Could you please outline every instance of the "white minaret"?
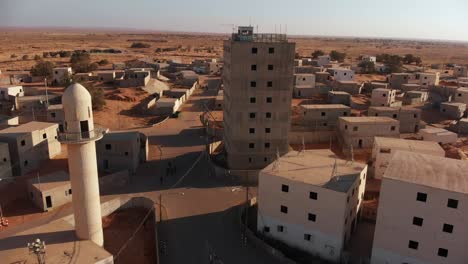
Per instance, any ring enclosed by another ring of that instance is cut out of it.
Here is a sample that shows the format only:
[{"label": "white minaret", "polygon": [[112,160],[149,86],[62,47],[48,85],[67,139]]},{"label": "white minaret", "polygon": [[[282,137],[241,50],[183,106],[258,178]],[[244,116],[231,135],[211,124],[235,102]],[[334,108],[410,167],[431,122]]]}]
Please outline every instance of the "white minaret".
[{"label": "white minaret", "polygon": [[73,203],[76,235],[79,239],[90,240],[103,247],[103,235],[101,213],[99,188],[95,142],[103,137],[104,130],[94,127],[92,109],[92,103],[91,96],[85,87],[79,84],[71,84],[65,91],[62,98],[62,102],[64,111],[64,122],[62,127],[60,127],[59,138],[60,142],[67,144],[68,152],[68,159],[69,171],[73,193],[72,201]]}]

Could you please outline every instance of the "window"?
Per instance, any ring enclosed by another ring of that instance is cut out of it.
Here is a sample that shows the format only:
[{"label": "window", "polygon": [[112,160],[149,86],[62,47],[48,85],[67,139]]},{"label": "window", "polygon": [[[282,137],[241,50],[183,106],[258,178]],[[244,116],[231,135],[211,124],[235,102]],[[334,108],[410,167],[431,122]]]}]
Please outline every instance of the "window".
[{"label": "window", "polygon": [[414,114],[414,118],[417,118],[418,117],[417,114]]},{"label": "window", "polygon": [[396,127],[395,126],[391,126],[391,131],[395,131]]},{"label": "window", "polygon": [[353,131],[358,131],[358,127],[354,126],[356,127],[353,127]]},{"label": "window", "polygon": [[284,226],[280,225],[277,226],[277,231],[279,232],[283,232],[284,230]]},{"label": "window", "polygon": [[129,155],[129,152],[125,152],[124,155],[127,156]]},{"label": "window", "polygon": [[397,118],[397,114],[393,114],[393,118]]},{"label": "window", "polygon": [[272,103],[272,97],[267,97],[266,100],[267,103]]},{"label": "window", "polygon": [[257,54],[258,53],[258,49],[255,47],[254,46],[251,50],[252,55],[253,54]]},{"label": "window", "polygon": [[251,87],[255,88],[256,86],[256,82],[255,81],[251,81],[250,83],[250,87]]},{"label": "window", "polygon": [[346,116],[349,114],[346,112],[343,113],[345,117]]},{"label": "window", "polygon": [[282,184],[281,190],[283,191],[281,192],[289,192],[289,186],[288,185]]},{"label": "window", "polygon": [[249,148],[251,149],[255,148],[255,144],[253,143],[249,143]]},{"label": "window", "polygon": [[317,200],[318,196],[316,192],[309,192],[309,198],[315,200]]},{"label": "window", "polygon": [[264,144],[265,149],[266,148],[270,148],[270,142],[269,144],[268,142]]},{"label": "window", "polygon": [[287,214],[288,212],[288,207],[283,205],[281,205],[280,210],[281,212]]},{"label": "window", "polygon": [[51,115],[52,118],[55,118],[56,117],[56,113],[52,112]]},{"label": "window", "polygon": [[270,227],[266,226],[265,225],[263,229],[264,233],[269,233],[270,231]]},{"label": "window", "polygon": [[21,142],[21,146],[25,146],[25,140],[22,140]]},{"label": "window", "polygon": [[268,81],[267,83],[267,87],[272,87],[272,81]]},{"label": "window", "polygon": [[250,163],[252,163],[252,158],[250,156],[248,159],[249,164]]},{"label": "window", "polygon": [[417,250],[418,248],[419,243],[415,241],[410,240],[408,244],[408,248]]},{"label": "window", "polygon": [[438,251],[438,256],[445,257],[449,256],[448,255],[448,250],[443,248],[439,248]]},{"label": "window", "polygon": [[266,134],[271,133],[271,128],[265,128],[265,133],[268,133]]},{"label": "window", "polygon": [[447,224],[444,223],[443,228],[443,232],[449,233],[453,233],[453,227],[454,229],[453,225]]},{"label": "window", "polygon": [[270,70],[270,71],[274,69],[273,65],[268,65],[268,70]]},{"label": "window", "polygon": [[256,103],[256,98],[254,97],[250,97],[250,103]]},{"label": "window", "polygon": [[386,94],[381,95],[384,97],[386,97]]},{"label": "window", "polygon": [[255,118],[256,117],[256,113],[252,112],[250,113],[249,114],[250,119],[251,118]]},{"label": "window", "polygon": [[273,115],[269,112],[266,113],[266,118],[271,118],[272,116]]},{"label": "window", "polygon": [[327,114],[325,112],[321,112],[321,116],[325,116]]},{"label": "window", "polygon": [[254,134],[255,132],[255,128],[249,128],[249,132],[250,134]]},{"label": "window", "polygon": [[417,217],[413,217],[413,225],[420,226],[424,225],[423,224],[423,218]]},{"label": "window", "polygon": [[269,48],[269,53],[272,54],[275,52],[275,49],[272,47]]},{"label": "window", "polygon": [[345,130],[349,129],[348,128],[348,125],[345,125]]},{"label": "window", "polygon": [[43,135],[43,139],[46,139],[47,138],[47,134],[45,133],[43,133],[42,137]]},{"label": "window", "polygon": [[3,158],[3,161],[6,162],[7,162],[7,158]]},{"label": "window", "polygon": [[106,150],[111,150],[112,149],[111,144],[106,144],[105,147]]},{"label": "window", "polygon": [[311,213],[308,213],[308,220],[314,222],[316,221],[316,215]]},{"label": "window", "polygon": [[251,65],[251,71],[256,71],[257,69],[257,65]]},{"label": "window", "polygon": [[266,157],[264,157],[264,162],[267,162],[268,160],[268,158]]},{"label": "window", "polygon": [[28,160],[25,160],[24,163],[25,166],[29,165],[28,164]]},{"label": "window", "polygon": [[425,193],[418,192],[417,195],[417,201],[426,202],[427,198],[427,194]]},{"label": "window", "polygon": [[447,207],[456,209],[458,206],[458,200],[452,199],[448,199],[447,206]]},{"label": "window", "polygon": [[309,241],[311,241],[311,235],[309,234],[304,234],[304,240]]},{"label": "window", "polygon": [[73,194],[72,193],[72,189],[69,189],[68,192],[69,195]]}]

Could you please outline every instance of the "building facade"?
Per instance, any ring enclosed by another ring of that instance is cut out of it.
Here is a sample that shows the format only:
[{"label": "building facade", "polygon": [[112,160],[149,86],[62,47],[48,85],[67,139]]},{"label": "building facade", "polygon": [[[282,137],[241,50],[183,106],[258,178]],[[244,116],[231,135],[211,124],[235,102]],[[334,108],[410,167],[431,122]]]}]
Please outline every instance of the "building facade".
[{"label": "building facade", "polygon": [[274,34],[253,34],[253,27],[239,27],[238,33],[234,33],[231,39],[224,42],[224,71],[223,75],[224,93],[224,139],[227,156],[228,166],[232,169],[260,169],[267,165],[277,153],[283,154],[288,151],[288,137],[290,126],[290,115],[291,97],[294,79],[293,73],[295,52],[295,43],[288,42],[286,35]]}]

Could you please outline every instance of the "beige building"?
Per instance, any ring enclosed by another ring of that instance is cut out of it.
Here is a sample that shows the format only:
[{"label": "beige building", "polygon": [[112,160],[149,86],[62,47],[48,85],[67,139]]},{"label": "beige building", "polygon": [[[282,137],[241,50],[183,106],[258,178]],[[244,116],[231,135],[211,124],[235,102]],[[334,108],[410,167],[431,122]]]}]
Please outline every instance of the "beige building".
[{"label": "beige building", "polygon": [[10,155],[8,142],[6,143],[0,142],[0,179],[5,178],[9,178],[13,176],[12,172]]},{"label": "beige building", "polygon": [[420,123],[421,121],[421,110],[416,108],[408,107],[381,107],[375,106],[373,107],[369,107],[368,112],[368,116],[386,116],[398,120],[400,123],[400,133],[414,133],[418,132],[421,127]]},{"label": "beige building", "polygon": [[466,110],[466,105],[465,103],[453,102],[444,102],[440,104],[440,112],[448,117],[452,119],[459,119],[463,117]]},{"label": "beige building", "polygon": [[326,70],[328,71],[335,81],[353,81],[354,79],[355,72],[353,70],[345,68],[330,68]]},{"label": "beige building", "polygon": [[349,93],[341,91],[329,91],[328,93],[327,102],[330,104],[341,104],[349,106],[351,102],[351,96]]},{"label": "beige building", "polygon": [[455,102],[463,103],[468,104],[468,88],[458,88],[456,91],[455,96],[453,98]]},{"label": "beige building", "polygon": [[406,105],[419,105],[423,104],[428,100],[428,96],[429,96],[427,91],[409,91],[405,93],[403,99],[403,104]]},{"label": "beige building", "polygon": [[61,146],[57,139],[58,124],[33,121],[19,126],[6,128],[7,129],[0,130],[0,142],[4,142],[9,144],[11,162],[14,175],[23,175],[38,168],[41,162],[54,157],[61,153]]},{"label": "beige building", "polygon": [[460,134],[464,134],[464,135],[468,134],[468,118],[462,118],[464,119],[460,119],[458,123],[458,133]]},{"label": "beige building", "polygon": [[293,89],[294,77],[293,73],[295,52],[295,43],[288,42],[286,35],[276,34],[253,34],[253,27],[239,27],[238,33],[233,33],[231,39],[224,42],[224,71],[223,75],[224,93],[224,141],[227,154],[228,166],[232,169],[260,169],[269,164],[278,151],[281,155],[287,152],[289,147],[288,136],[290,127],[291,103],[291,96]]},{"label": "beige building", "polygon": [[453,76],[456,77],[468,77],[468,67],[466,66],[455,66],[453,72]]},{"label": "beige building", "polygon": [[374,142],[374,138],[378,136],[383,137],[389,137],[398,138],[400,133],[399,130],[399,121],[388,117],[339,117],[339,122],[338,127],[341,141],[344,149],[350,149],[352,145],[353,149],[369,149],[373,147]]},{"label": "beige building", "polygon": [[415,140],[410,140],[395,138],[376,137],[374,141],[374,146],[372,152],[372,163],[374,171],[374,178],[378,179],[382,179],[384,173],[388,167],[390,161],[397,151],[406,151],[424,154],[431,155],[439,157],[445,157],[445,151],[438,143],[434,142]]},{"label": "beige building", "polygon": [[334,83],[334,90],[339,91],[343,91],[353,95],[360,94],[362,90],[364,85],[354,81],[338,81]]},{"label": "beige building", "polygon": [[318,56],[317,58],[317,62],[318,66],[322,67],[323,66],[330,64],[331,60],[331,57],[328,55],[321,55],[323,56]]},{"label": "beige building", "polygon": [[374,237],[371,264],[394,264],[409,263],[413,264],[468,263],[467,239],[468,235],[468,227],[465,222],[468,214],[468,180],[466,176],[468,165],[466,161],[401,151],[396,153],[391,161],[382,181],[376,226]]},{"label": "beige building", "polygon": [[401,89],[401,87],[403,84],[407,84],[412,80],[415,78],[413,74],[405,73],[391,73],[387,78],[391,88],[394,89]]},{"label": "beige building", "polygon": [[104,135],[102,139],[96,142],[96,148],[98,167],[101,170],[110,172],[115,171],[128,170],[133,173],[136,171],[140,163],[146,162],[148,159],[148,140],[145,135],[136,131],[130,131],[126,132],[118,131],[112,131]]},{"label": "beige building", "polygon": [[338,118],[344,116],[351,116],[351,108],[347,106],[339,104],[316,104],[314,105],[300,105],[301,112],[304,123],[309,127],[314,130],[331,130],[335,129],[338,122]]},{"label": "beige building", "polygon": [[47,122],[51,122],[60,123],[59,126],[61,126],[61,124],[64,120],[63,104],[55,104],[53,105],[51,105],[47,106],[47,119],[46,117]]},{"label": "beige building", "polygon": [[371,101],[371,106],[389,106],[387,107],[395,106],[397,105],[396,98],[396,90],[380,88],[379,88],[372,90]]},{"label": "beige building", "polygon": [[33,202],[36,206],[44,211],[52,210],[64,204],[68,203],[72,201],[72,191],[69,176],[66,172],[62,171],[58,171],[47,175],[42,176],[41,175],[39,179],[35,177],[28,180],[28,191],[29,197]]},{"label": "beige building", "polygon": [[458,140],[458,136],[457,134],[452,132],[445,129],[433,127],[426,127],[428,128],[420,129],[419,133],[424,141],[432,141],[437,142],[440,144],[454,143]]},{"label": "beige building", "polygon": [[406,84],[402,84],[400,89],[402,92],[417,91],[421,89],[421,85],[413,83],[410,83]]},{"label": "beige building", "polygon": [[72,75],[72,68],[70,67],[57,67],[53,69],[53,73],[52,82],[54,85],[58,85],[62,84],[66,81],[71,79]]},{"label": "beige building", "polygon": [[267,236],[283,242],[292,247],[300,249],[327,260],[335,262],[340,261],[343,249],[356,225],[359,217],[366,181],[367,165],[339,159],[329,150],[307,150],[302,152],[291,151],[261,171],[259,176],[258,195],[258,213],[257,230]]},{"label": "beige building", "polygon": [[9,85],[7,86],[0,86],[0,98],[1,100],[10,101],[15,101],[14,98],[24,96],[24,91],[23,86],[13,85]]},{"label": "beige building", "polygon": [[438,72],[436,72],[432,73],[417,73],[415,78],[419,80],[419,84],[422,88],[426,88],[430,86],[439,85],[440,75],[440,73]]}]

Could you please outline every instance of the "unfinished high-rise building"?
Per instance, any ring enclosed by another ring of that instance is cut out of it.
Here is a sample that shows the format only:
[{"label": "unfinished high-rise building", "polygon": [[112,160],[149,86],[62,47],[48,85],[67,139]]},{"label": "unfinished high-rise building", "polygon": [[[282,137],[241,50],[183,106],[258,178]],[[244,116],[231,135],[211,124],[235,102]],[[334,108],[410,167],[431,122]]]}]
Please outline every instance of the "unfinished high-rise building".
[{"label": "unfinished high-rise building", "polygon": [[228,165],[231,169],[246,170],[254,170],[263,168],[271,162],[278,153],[281,155],[288,152],[288,137],[290,122],[290,109],[294,75],[293,74],[295,51],[295,43],[288,42],[286,34],[259,34],[253,32],[253,27],[239,27],[238,32],[232,34],[232,38],[224,42],[224,71],[223,75],[224,93],[224,139]]}]

